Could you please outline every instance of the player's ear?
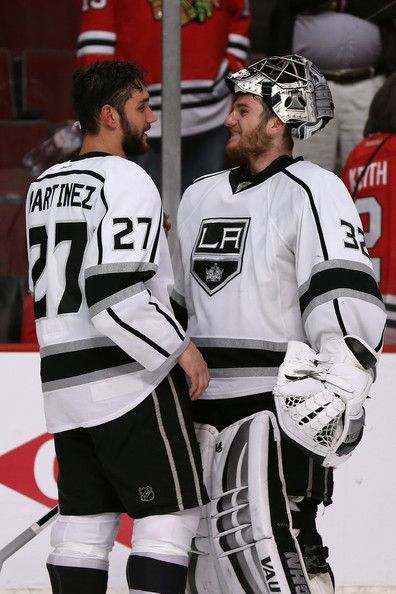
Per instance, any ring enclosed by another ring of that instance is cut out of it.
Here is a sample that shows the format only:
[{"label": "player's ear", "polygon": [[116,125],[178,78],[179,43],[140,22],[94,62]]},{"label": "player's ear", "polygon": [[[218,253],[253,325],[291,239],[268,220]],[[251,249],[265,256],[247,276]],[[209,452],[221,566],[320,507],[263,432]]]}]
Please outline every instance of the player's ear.
[{"label": "player's ear", "polygon": [[119,115],[115,108],[108,104],[102,106],[100,113],[100,121],[103,126],[112,129],[116,128],[119,122]]},{"label": "player's ear", "polygon": [[280,120],[278,116],[274,116],[269,119],[269,120],[267,124],[269,133],[276,135],[280,133],[283,134],[284,129],[286,125],[285,123]]}]

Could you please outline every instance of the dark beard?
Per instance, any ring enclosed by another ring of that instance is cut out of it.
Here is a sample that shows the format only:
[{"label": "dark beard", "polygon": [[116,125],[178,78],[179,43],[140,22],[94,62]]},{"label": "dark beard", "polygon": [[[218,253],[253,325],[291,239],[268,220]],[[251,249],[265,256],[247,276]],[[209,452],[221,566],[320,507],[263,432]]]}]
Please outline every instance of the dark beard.
[{"label": "dark beard", "polygon": [[130,156],[137,155],[141,155],[145,153],[149,150],[149,147],[143,138],[143,136],[138,136],[130,127],[123,114],[121,114],[121,124],[123,132],[122,148],[126,156]]}]

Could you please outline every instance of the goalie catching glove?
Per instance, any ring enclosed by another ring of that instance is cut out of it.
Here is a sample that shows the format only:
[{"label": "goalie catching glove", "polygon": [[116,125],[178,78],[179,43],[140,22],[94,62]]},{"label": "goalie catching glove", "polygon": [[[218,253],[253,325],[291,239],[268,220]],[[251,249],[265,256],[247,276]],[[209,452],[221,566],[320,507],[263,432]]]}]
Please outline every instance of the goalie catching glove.
[{"label": "goalie catching glove", "polygon": [[279,425],[286,436],[306,450],[324,466],[337,466],[348,458],[362,437],[365,413],[363,406],[374,378],[374,370],[378,357],[377,353],[361,339],[353,336],[330,338],[318,354],[306,344],[295,341],[289,342],[284,361],[280,367],[277,382],[273,390]]}]

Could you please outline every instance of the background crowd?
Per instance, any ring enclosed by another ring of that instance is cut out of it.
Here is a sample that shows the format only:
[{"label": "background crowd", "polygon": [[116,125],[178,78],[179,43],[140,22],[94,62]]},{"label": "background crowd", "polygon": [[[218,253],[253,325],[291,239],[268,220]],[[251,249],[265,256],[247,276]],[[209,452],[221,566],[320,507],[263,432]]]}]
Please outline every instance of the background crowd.
[{"label": "background crowd", "polygon": [[[373,257],[388,313],[387,342],[395,342],[396,298],[392,231],[392,178],[396,156],[396,73],[396,3],[385,0],[249,0],[222,0],[200,4],[210,8],[199,10],[199,2],[182,2],[182,184],[184,189],[195,177],[227,167],[224,148],[228,133],[222,123],[229,112],[230,102],[222,76],[267,55],[300,54],[312,60],[328,79],[335,105],[335,119],[307,143],[296,142],[294,152],[340,175],[357,202],[370,252]],[[60,0],[49,4],[43,0],[14,0],[11,8],[3,11],[0,49],[0,343],[35,342],[31,303],[27,288],[27,266],[24,209],[27,188],[32,178],[54,162],[66,159],[79,146],[79,132],[71,124],[75,120],[70,99],[71,78],[76,67],[98,60],[134,59],[145,68],[153,109],[160,116],[161,100],[161,1],[137,0],[133,4],[125,0]],[[151,151],[139,161],[159,186],[161,145],[160,122],[150,131]]]}]

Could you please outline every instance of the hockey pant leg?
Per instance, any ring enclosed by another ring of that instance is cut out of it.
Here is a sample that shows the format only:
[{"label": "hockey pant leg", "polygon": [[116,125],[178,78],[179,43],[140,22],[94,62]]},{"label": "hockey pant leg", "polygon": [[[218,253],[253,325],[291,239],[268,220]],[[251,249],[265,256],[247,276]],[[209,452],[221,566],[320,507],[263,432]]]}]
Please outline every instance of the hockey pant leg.
[{"label": "hockey pant leg", "polygon": [[260,594],[277,592],[283,594],[312,594],[298,543],[292,528],[292,522],[283,474],[280,444],[280,436],[275,416],[266,410],[235,423],[219,433],[212,427],[204,425],[197,426],[197,437],[201,447],[206,483],[212,500],[205,508],[193,546],[189,567],[188,594]]},{"label": "hockey pant leg", "polygon": [[47,568],[49,572],[53,594],[105,594],[107,589],[108,569],[108,556],[114,545],[114,541],[120,522],[120,513],[104,513],[84,516],[71,516],[59,515],[53,526],[51,534],[51,543],[53,549],[48,558]]},{"label": "hockey pant leg", "polygon": [[292,518],[293,528],[298,540],[303,557],[306,570],[310,580],[309,584],[312,594],[335,594],[335,582],[333,573],[330,566],[327,561],[328,553],[328,548],[323,546],[322,539],[316,528],[316,521],[317,509],[320,502],[306,497],[289,497],[289,501]]},{"label": "hockey pant leg", "polygon": [[154,593],[159,594],[184,594],[186,585],[187,575],[188,555],[193,537],[196,533],[200,516],[199,507],[172,513],[150,516],[135,520],[132,541],[132,549],[127,568],[127,577],[130,594]]}]

